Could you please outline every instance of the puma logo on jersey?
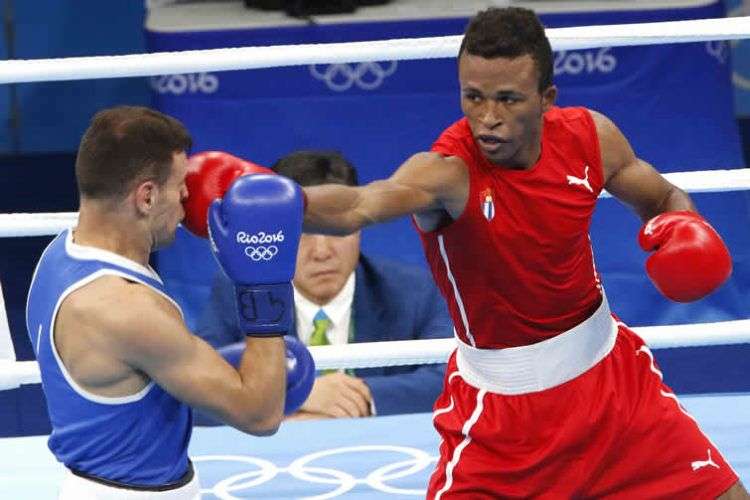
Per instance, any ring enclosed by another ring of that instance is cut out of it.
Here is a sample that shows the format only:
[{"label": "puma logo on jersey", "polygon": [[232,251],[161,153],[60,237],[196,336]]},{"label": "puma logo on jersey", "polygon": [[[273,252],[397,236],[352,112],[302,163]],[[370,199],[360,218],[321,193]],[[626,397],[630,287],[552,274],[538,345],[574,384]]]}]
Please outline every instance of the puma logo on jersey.
[{"label": "puma logo on jersey", "polygon": [[487,188],[480,193],[481,207],[482,213],[487,220],[490,221],[494,218],[495,214],[495,209],[492,194],[491,188]]},{"label": "puma logo on jersey", "polygon": [[654,217],[647,222],[647,223],[643,231],[645,235],[652,235],[653,233],[654,227]]},{"label": "puma logo on jersey", "polygon": [[700,460],[691,462],[691,466],[693,471],[697,471],[699,469],[709,466],[719,469],[721,467],[713,461],[711,457],[711,450],[707,449],[708,456],[708,460]]},{"label": "puma logo on jersey", "polygon": [[579,185],[585,187],[589,191],[593,193],[593,190],[590,184],[588,179],[589,167],[587,164],[584,171],[584,177],[582,178],[576,177],[571,175],[567,175],[566,177],[569,185]]}]

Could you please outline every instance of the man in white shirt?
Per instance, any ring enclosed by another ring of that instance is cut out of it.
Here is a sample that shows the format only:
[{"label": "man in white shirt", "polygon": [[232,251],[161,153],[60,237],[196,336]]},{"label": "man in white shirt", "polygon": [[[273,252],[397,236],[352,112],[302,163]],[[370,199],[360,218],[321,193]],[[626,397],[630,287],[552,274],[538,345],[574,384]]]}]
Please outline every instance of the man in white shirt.
[{"label": "man in white shirt", "polygon": [[[303,233],[300,243],[294,280],[296,331],[299,338],[309,345],[340,345],[349,343],[448,337],[452,336],[452,326],[444,302],[426,271],[422,268],[360,255],[360,233],[342,237]],[[295,418],[357,417],[431,411],[432,405],[442,386],[444,365],[374,368],[320,373],[311,393]],[[357,185],[357,174],[352,165],[336,152],[300,151],[283,157],[273,166],[273,170],[294,180],[303,186],[331,183]],[[231,283],[220,271],[215,278],[210,300],[198,324],[197,333],[216,348],[236,342],[241,339],[235,325],[225,319],[232,317]]]}]

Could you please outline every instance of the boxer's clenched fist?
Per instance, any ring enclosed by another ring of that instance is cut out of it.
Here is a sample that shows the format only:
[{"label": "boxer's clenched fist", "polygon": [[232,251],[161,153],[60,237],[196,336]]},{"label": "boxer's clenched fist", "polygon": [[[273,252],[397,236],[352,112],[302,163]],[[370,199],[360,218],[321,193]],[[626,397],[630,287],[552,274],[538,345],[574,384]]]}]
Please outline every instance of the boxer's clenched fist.
[{"label": "boxer's clenched fist", "polygon": [[645,250],[654,252],[646,261],[647,273],[657,288],[667,297],[678,302],[688,302],[700,299],[713,291],[727,280],[732,270],[732,261],[728,250],[718,233],[697,213],[688,211],[676,211],[663,213],[649,220],[641,229],[638,236],[639,245]]}]

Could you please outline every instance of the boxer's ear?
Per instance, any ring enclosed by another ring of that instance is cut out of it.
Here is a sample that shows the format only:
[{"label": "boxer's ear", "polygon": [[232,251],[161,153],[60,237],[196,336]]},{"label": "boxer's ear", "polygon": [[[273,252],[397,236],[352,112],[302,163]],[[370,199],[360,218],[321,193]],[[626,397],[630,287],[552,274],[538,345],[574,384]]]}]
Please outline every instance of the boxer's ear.
[{"label": "boxer's ear", "polygon": [[557,95],[557,86],[551,85],[542,92],[542,108],[543,112],[548,111],[555,103]]},{"label": "boxer's ear", "polygon": [[141,215],[145,215],[149,214],[158,200],[159,192],[159,188],[155,181],[151,180],[147,180],[139,183],[133,192],[134,202],[137,212]]}]

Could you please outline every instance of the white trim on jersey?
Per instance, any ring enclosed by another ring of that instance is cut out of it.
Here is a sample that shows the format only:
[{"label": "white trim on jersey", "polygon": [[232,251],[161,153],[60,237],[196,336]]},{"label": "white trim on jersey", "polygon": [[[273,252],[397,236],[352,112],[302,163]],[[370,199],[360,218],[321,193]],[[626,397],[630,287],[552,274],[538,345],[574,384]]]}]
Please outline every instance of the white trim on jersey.
[{"label": "white trim on jersey", "polygon": [[471,345],[472,346],[476,346],[475,340],[470,330],[468,320],[460,293],[455,279],[452,273],[449,261],[445,247],[443,234],[438,236],[437,238],[442,259],[445,266],[447,276],[452,286],[454,293],[454,297],[459,309],[465,333]]},{"label": "white trim on jersey", "polygon": [[463,450],[471,443],[472,439],[469,432],[479,419],[484,409],[483,399],[487,391],[481,388],[477,393],[476,399],[477,403],[475,408],[470,417],[464,424],[462,429],[462,433],[465,437],[463,441],[454,449],[452,457],[445,470],[446,480],[444,486],[435,495],[434,500],[440,500],[443,494],[447,492],[452,487],[453,481],[453,471],[460,460]]},{"label": "white trim on jersey", "polygon": [[37,331],[37,338],[34,353],[38,355],[43,329],[43,325],[39,323]]},{"label": "white trim on jersey", "polygon": [[70,374],[64,364],[56,348],[54,333],[54,326],[59,309],[64,299],[73,292],[101,277],[107,275],[117,275],[129,279],[134,279],[134,277],[126,273],[111,269],[102,269],[74,283],[61,294],[55,306],[48,326],[50,334],[50,347],[60,370],[67,383],[78,395],[85,399],[96,403],[108,405],[116,405],[129,403],[137,401],[145,397],[155,384],[152,380],[145,387],[136,393],[125,396],[113,397],[98,395],[88,391],[79,385]]},{"label": "white trim on jersey", "polygon": [[65,244],[67,254],[72,258],[79,260],[92,260],[106,262],[133,271],[133,272],[147,276],[163,285],[162,281],[158,274],[150,267],[144,266],[123,256],[101,249],[93,247],[81,245],[74,242],[72,238],[73,231],[72,229],[67,232]]},{"label": "white trim on jersey", "polygon": [[595,257],[592,243],[590,233],[588,233],[587,236],[589,243],[589,247],[591,254],[593,273],[595,284],[600,293],[604,295],[604,292],[600,277],[597,271],[596,266]]},{"label": "white trim on jersey", "polygon": [[[656,367],[653,355],[649,348],[645,344],[636,351],[636,356],[641,353],[645,353],[649,359],[650,365],[650,371],[657,375],[660,381],[663,381],[663,373]],[[663,396],[674,400],[680,410],[697,424],[696,419],[686,411],[681,404],[674,393],[665,391],[661,388],[659,393]]]},{"label": "white trim on jersey", "polygon": [[[445,413],[448,413],[454,409],[455,403],[453,398],[451,395],[448,407],[435,409],[433,413],[433,420],[438,416]],[[454,372],[450,374],[447,380],[447,385],[450,385],[451,381],[455,378],[461,376],[458,371],[454,371]]]},{"label": "white trim on jersey", "polygon": [[[680,411],[692,420],[695,424],[699,431],[708,442],[718,451],[718,448],[708,435],[704,433],[696,419],[689,413],[688,413],[680,402],[677,396],[672,392],[667,392],[660,388],[660,394],[665,397],[674,401]],[[653,354],[648,346],[644,344],[635,352],[636,356],[640,355],[642,353],[646,354],[649,359],[650,367],[649,365],[650,371],[658,377],[660,381],[663,381],[663,374],[656,366]],[[733,468],[729,462],[725,461],[731,470],[737,475],[737,471]],[[625,326],[627,326],[623,323],[617,323]]]},{"label": "white trim on jersey", "polygon": [[[94,394],[84,389],[78,385],[67,370],[56,349],[54,338],[54,324],[60,307],[63,301],[69,294],[94,280],[106,275],[112,275],[119,276],[126,280],[135,281],[147,286],[166,299],[175,306],[181,316],[183,316],[180,306],[169,296],[138,277],[115,269],[104,268],[89,275],[68,287],[60,296],[55,306],[48,326],[50,334],[50,346],[59,368],[65,379],[72,389],[82,397],[96,403],[112,405],[130,403],[142,399],[155,384],[152,380],[144,388],[135,394],[119,397],[110,397]],[[43,331],[39,329],[40,337]]]},{"label": "white trim on jersey", "polygon": [[[35,282],[39,267],[49,249],[52,248],[54,241],[62,235],[57,235],[47,246],[38,260],[31,278],[29,289],[27,293],[26,301],[25,316],[27,326],[30,328],[29,315],[29,299],[34,282]],[[38,353],[39,337],[41,334],[41,324],[37,334],[38,335],[36,344],[37,346],[36,352]]]}]

